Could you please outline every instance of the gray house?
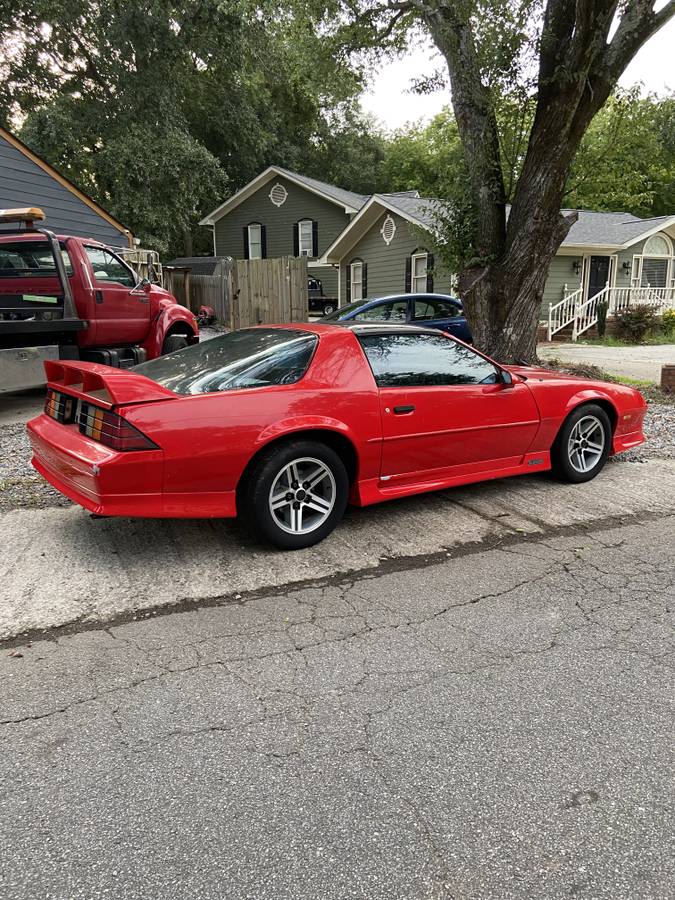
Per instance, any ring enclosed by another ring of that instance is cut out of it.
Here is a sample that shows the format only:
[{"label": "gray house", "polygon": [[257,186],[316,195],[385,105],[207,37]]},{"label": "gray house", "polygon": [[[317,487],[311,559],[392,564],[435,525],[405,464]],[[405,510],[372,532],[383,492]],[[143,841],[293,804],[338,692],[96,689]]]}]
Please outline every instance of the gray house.
[{"label": "gray house", "polygon": [[[421,198],[416,191],[362,196],[272,165],[200,222],[213,228],[214,254],[243,258],[260,258],[290,255],[307,255],[310,273],[323,281],[325,294],[337,297],[340,304],[394,293],[423,292],[453,293],[456,279],[433,256],[436,199]],[[598,303],[606,301],[610,315],[631,303],[651,303],[663,308],[675,308],[675,215],[645,220],[628,213],[610,213],[579,210],[577,219],[551,265],[545,288],[541,316],[551,334],[570,328],[574,339],[596,323]]]},{"label": "gray house", "polygon": [[58,233],[96,239],[113,247],[124,248],[133,246],[133,237],[130,231],[13,135],[0,127],[0,208],[40,207],[46,214],[45,226]]},{"label": "gray house", "polygon": [[236,259],[253,259],[286,256],[306,256],[311,274],[322,280],[325,293],[331,297],[337,294],[337,270],[331,266],[319,265],[317,261],[363,205],[366,197],[276,166],[270,166],[206,217],[199,223],[213,228],[214,256],[230,256]]},{"label": "gray house", "polygon": [[[578,220],[572,227],[551,265],[545,287],[541,313],[551,335],[568,328],[574,340],[597,322],[597,303],[605,301],[610,316],[630,304],[645,303],[664,309],[675,308],[675,216],[641,219],[629,213],[578,211]],[[320,261],[339,267],[340,302],[400,292],[453,291],[453,276],[435,265],[433,255],[428,248],[434,228],[436,201],[417,197],[390,195],[373,195],[328,249]]]}]

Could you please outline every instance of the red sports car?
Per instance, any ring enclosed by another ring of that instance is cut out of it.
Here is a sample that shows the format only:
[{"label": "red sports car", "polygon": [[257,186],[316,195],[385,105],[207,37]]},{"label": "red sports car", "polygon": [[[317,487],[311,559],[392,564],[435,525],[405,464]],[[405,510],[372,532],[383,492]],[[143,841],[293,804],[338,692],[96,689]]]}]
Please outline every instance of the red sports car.
[{"label": "red sports car", "polygon": [[240,517],[254,532],[280,548],[297,549],[319,542],[337,526],[348,502],[360,506],[460,484],[548,470],[567,481],[584,482],[598,474],[609,455],[640,445],[646,404],[640,393],[628,387],[571,377],[536,368],[502,366],[454,338],[434,330],[402,326],[305,324],[256,327],[233,332],[123,371],[87,362],[47,362],[48,392],[44,413],[28,423],[35,468],[63,494],[95,513],[106,516],[177,517]]}]

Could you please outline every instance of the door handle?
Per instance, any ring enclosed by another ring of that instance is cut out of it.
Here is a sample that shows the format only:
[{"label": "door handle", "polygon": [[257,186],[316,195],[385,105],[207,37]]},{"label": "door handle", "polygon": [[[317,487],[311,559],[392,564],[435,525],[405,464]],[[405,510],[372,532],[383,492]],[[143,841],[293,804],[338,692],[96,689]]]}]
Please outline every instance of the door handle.
[{"label": "door handle", "polygon": [[409,414],[415,411],[415,405],[402,405],[400,406],[396,406],[393,408],[394,414],[399,415]]},{"label": "door handle", "polygon": [[100,304],[104,302],[103,292],[100,290],[96,290],[95,293],[95,303]]}]

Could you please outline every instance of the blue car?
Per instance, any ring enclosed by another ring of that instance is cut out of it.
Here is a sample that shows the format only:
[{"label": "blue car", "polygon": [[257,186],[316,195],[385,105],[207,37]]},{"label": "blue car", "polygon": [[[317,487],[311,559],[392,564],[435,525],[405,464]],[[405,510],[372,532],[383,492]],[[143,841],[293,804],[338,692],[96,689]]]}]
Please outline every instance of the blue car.
[{"label": "blue car", "polygon": [[461,301],[448,295],[417,293],[395,295],[369,300],[355,301],[339,308],[322,318],[322,322],[347,320],[361,322],[373,322],[391,325],[395,323],[421,325],[448,332],[468,343],[472,343],[472,336],[466,319],[464,315]]}]

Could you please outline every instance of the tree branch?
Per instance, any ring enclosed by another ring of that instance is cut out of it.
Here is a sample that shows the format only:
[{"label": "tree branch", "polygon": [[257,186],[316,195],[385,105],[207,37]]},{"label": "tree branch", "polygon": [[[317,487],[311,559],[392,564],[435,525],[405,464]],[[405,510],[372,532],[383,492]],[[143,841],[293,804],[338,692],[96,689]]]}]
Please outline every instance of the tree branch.
[{"label": "tree branch", "polygon": [[675,15],[675,0],[671,0],[658,12],[654,12],[654,0],[632,0],[627,6],[614,36],[604,56],[604,63],[597,68],[596,77],[607,79],[613,85],[642,45]]}]

